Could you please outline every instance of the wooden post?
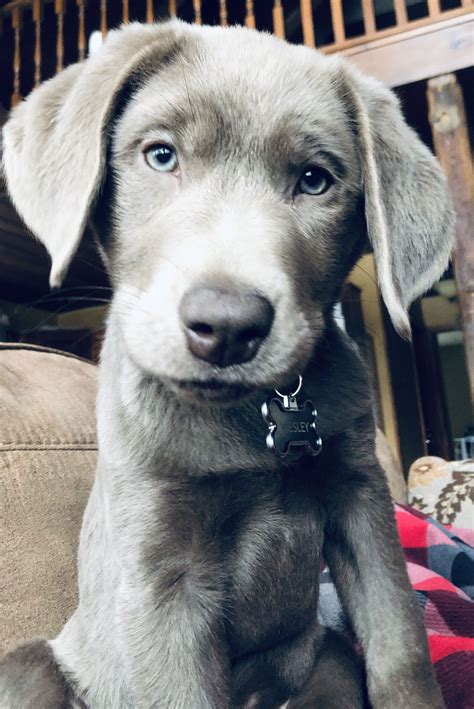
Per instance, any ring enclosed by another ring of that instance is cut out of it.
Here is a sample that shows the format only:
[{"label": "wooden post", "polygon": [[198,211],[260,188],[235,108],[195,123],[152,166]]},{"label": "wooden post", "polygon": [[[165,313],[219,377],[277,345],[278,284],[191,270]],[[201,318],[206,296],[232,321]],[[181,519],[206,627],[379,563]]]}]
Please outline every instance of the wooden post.
[{"label": "wooden post", "polygon": [[456,228],[456,243],[454,255],[454,265],[461,310],[467,368],[471,389],[471,397],[474,402],[474,259],[473,176],[470,145],[466,122],[465,108],[461,89],[454,74],[447,74],[429,80],[427,93],[429,109],[429,115],[433,136],[435,151],[447,177],[457,217]]},{"label": "wooden post", "polygon": [[107,33],[107,9],[106,0],[101,0],[100,9],[100,30],[104,38]]},{"label": "wooden post", "polygon": [[345,39],[345,32],[344,19],[342,5],[342,0],[330,0],[330,6],[334,39],[334,44],[342,44]]},{"label": "wooden post", "polygon": [[281,0],[275,0],[272,12],[274,32],[279,38],[284,39],[285,35],[284,13]]},{"label": "wooden post", "polygon": [[219,8],[219,12],[220,22],[221,26],[227,26],[228,20],[228,16],[227,9],[226,0],[220,0]]},{"label": "wooden post", "polygon": [[56,73],[60,72],[63,68],[64,64],[64,16],[66,8],[66,0],[55,0],[55,10],[57,17],[57,30],[56,53]]},{"label": "wooden post", "polygon": [[86,54],[86,45],[85,22],[85,0],[76,0],[78,11],[78,34],[77,38],[78,48],[78,57],[79,61],[84,61]]},{"label": "wooden post", "polygon": [[177,1],[175,0],[169,0],[168,5],[168,13],[170,17],[176,17],[177,15]]},{"label": "wooden post", "polygon": [[372,35],[376,30],[375,14],[374,11],[373,0],[362,0],[362,8],[364,27],[365,34]]},{"label": "wooden post", "polygon": [[201,0],[193,0],[194,19],[194,23],[200,25],[202,24],[201,5]]},{"label": "wooden post", "polygon": [[122,15],[124,25],[129,23],[129,0],[122,0]]},{"label": "wooden post", "polygon": [[395,0],[394,5],[397,26],[401,28],[407,24],[408,20],[405,0]]},{"label": "wooden post", "polygon": [[300,10],[304,44],[310,47],[315,47],[315,41],[313,17],[313,12],[311,0],[300,0]]},{"label": "wooden post", "polygon": [[440,4],[439,0],[428,0],[428,13],[430,17],[435,17],[439,16],[440,12]]},{"label": "wooden post", "polygon": [[146,22],[149,23],[153,23],[154,21],[154,15],[153,0],[147,0],[146,7]]},{"label": "wooden post", "polygon": [[41,83],[41,33],[42,9],[42,4],[41,0],[33,0],[32,11],[32,16],[35,28],[35,38],[34,61],[35,69],[34,78],[35,88]]},{"label": "wooden post", "polygon": [[246,9],[245,24],[248,28],[255,29],[256,25],[255,22],[254,7],[253,0],[246,0]]}]

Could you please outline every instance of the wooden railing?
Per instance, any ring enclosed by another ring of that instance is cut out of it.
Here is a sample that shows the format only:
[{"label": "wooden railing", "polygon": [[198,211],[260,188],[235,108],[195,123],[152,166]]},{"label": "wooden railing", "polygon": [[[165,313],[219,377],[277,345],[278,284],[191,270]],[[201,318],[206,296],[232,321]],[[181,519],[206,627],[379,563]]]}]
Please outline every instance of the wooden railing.
[{"label": "wooden railing", "polygon": [[270,30],[281,37],[329,52],[340,51],[413,28],[422,27],[472,11],[474,0],[381,0],[352,0],[344,5],[341,0],[66,0],[13,0],[0,9],[0,102],[6,107],[18,103],[32,88],[73,62],[83,60],[87,53],[88,36],[96,29],[105,34],[111,27],[134,20],[152,22],[171,16],[178,16],[188,21],[211,24],[244,24],[249,27]]}]

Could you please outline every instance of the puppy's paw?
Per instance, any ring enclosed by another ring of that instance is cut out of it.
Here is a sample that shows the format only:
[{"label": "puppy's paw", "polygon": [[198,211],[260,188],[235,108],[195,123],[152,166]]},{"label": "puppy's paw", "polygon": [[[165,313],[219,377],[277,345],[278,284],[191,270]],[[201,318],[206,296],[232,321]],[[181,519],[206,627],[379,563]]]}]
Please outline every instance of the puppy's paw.
[{"label": "puppy's paw", "polygon": [[5,709],[71,709],[76,706],[70,693],[66,682],[56,662],[49,644],[44,640],[36,640],[29,643],[19,646],[0,659],[0,708]]},{"label": "puppy's paw", "polygon": [[429,665],[413,673],[408,673],[404,670],[399,673],[394,673],[389,680],[376,688],[372,687],[369,691],[372,709],[446,709],[439,685],[436,681],[432,667]]}]

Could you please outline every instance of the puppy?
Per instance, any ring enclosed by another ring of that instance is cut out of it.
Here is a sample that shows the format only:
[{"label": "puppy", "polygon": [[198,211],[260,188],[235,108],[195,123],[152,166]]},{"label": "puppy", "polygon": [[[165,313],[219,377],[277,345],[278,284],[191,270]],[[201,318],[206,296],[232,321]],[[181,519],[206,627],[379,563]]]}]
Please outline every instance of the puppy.
[{"label": "puppy", "polygon": [[[407,126],[392,93],[342,60],[250,30],[200,27],[174,22],[149,26],[134,24],[110,33],[102,49],[85,63],[72,66],[38,89],[14,111],[4,130],[4,165],[10,193],[20,215],[52,255],[51,286],[59,285],[88,224],[92,224],[114,289],[101,363],[98,402],[99,463],[80,538],[78,608],[55,640],[33,642],[6,655],[0,673],[1,707],[48,707],[214,709],[229,707],[362,707],[364,700],[360,669],[341,639],[317,626],[318,568],[324,554],[363,651],[370,703],[378,709],[434,709],[444,706],[430,665],[422,619],[406,575],[385,478],[375,456],[371,397],[364,368],[353,344],[335,324],[332,311],[344,280],[369,241],[374,251],[381,291],[394,325],[402,335],[409,336],[408,304],[438,278],[447,264],[453,241],[453,215],[444,179],[434,158]],[[305,400],[310,401],[306,433],[288,449],[291,407],[299,412]],[[274,398],[267,408],[267,422],[261,416],[261,404]],[[303,391],[291,398],[301,375]]]}]

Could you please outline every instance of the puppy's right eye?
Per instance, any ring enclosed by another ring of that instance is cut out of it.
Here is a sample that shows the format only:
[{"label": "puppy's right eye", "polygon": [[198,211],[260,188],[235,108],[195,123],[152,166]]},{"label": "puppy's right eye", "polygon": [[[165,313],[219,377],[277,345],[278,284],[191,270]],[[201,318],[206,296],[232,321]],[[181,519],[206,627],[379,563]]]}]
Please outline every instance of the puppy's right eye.
[{"label": "puppy's right eye", "polygon": [[144,152],[146,162],[154,170],[162,172],[171,172],[175,170],[178,164],[178,160],[175,150],[171,147],[165,144],[156,144],[147,148]]}]

